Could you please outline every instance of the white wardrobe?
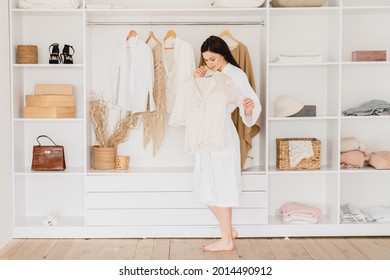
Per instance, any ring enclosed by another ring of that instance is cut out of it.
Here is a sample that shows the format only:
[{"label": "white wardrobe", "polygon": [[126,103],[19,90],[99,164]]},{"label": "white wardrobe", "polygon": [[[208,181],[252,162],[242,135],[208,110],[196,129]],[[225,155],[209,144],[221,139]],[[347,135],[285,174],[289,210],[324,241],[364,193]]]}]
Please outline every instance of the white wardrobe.
[{"label": "white wardrobe", "polygon": [[[129,140],[118,147],[118,154],[132,156],[129,171],[96,171],[91,168],[91,147],[95,142],[88,114],[89,92],[95,90],[110,98],[111,66],[112,56],[116,44],[126,37],[129,30],[135,29],[142,40],[146,39],[152,29],[157,38],[162,40],[168,29],[174,29],[178,36],[192,44],[198,64],[201,44],[209,35],[216,35],[226,28],[249,49],[255,77],[256,89],[263,107],[261,118],[262,131],[253,140],[253,147],[249,154],[254,158],[254,167],[243,172],[242,206],[233,210],[233,222],[242,237],[290,236],[375,235],[389,235],[390,224],[341,224],[339,206],[349,202],[361,207],[377,205],[390,205],[389,171],[378,171],[371,168],[359,170],[342,170],[339,166],[340,137],[356,136],[373,149],[390,149],[389,117],[343,117],[341,111],[372,97],[373,91],[378,98],[388,97],[390,62],[351,63],[350,52],[356,49],[390,49],[390,38],[386,34],[390,21],[390,1],[356,1],[350,0],[328,1],[326,6],[318,8],[272,8],[267,1],[262,8],[219,9],[211,7],[212,0],[190,1],[110,1],[110,4],[126,6],[121,9],[86,9],[85,4],[99,4],[103,1],[84,0],[81,8],[74,10],[30,10],[18,9],[16,0],[10,0],[11,105],[12,148],[13,238],[52,237],[211,237],[220,235],[217,222],[205,206],[193,202],[191,188],[191,168],[194,158],[184,153],[183,130],[167,126],[163,147],[154,158],[150,147],[143,148],[142,142],[143,132],[142,127],[131,131]],[[32,93],[36,83],[70,83],[74,85],[76,105],[76,119],[23,119],[24,95]],[[316,171],[280,171],[275,168],[276,149],[275,138],[316,137],[322,141],[321,169]],[[68,169],[64,172],[30,172],[31,154],[36,136],[46,133],[65,148]],[[282,222],[274,212],[287,201],[296,201],[320,208],[323,214],[318,224],[306,225],[291,225]],[[280,95],[290,94],[317,106],[317,117],[296,119],[276,118],[273,101]],[[279,53],[320,51],[325,62],[282,65],[272,63]],[[73,65],[48,65],[48,46],[55,43],[72,45],[76,51]],[[16,45],[35,44],[39,49],[38,65],[16,64]],[[42,222],[47,215],[55,215],[58,219],[57,226],[44,226]],[[374,133],[380,129],[383,134],[379,139]]]}]

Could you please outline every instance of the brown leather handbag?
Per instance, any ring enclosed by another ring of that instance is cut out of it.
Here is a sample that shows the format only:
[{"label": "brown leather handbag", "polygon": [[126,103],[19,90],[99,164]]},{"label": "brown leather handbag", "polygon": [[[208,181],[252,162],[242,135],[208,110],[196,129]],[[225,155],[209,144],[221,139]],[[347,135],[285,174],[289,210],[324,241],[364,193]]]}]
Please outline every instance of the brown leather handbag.
[{"label": "brown leather handbag", "polygon": [[[36,138],[39,145],[33,147],[33,154],[32,161],[31,170],[36,171],[62,171],[66,169],[65,157],[64,152],[64,147],[56,144],[54,142],[52,139],[45,135],[41,135]],[[38,140],[43,137],[47,138],[55,145],[45,146],[41,145],[40,141]]]}]

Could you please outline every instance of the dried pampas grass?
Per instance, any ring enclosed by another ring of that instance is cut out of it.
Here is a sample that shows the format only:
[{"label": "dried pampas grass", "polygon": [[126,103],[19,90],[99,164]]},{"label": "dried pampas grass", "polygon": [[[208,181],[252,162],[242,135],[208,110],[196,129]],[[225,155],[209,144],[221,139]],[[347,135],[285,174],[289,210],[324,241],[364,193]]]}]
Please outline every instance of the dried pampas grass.
[{"label": "dried pampas grass", "polygon": [[90,116],[96,139],[97,143],[99,147],[115,147],[124,142],[128,140],[129,133],[132,128],[136,127],[138,122],[139,114],[133,114],[130,112],[120,113],[113,130],[111,134],[108,126],[109,108],[109,103],[103,99],[102,95],[95,92],[96,91],[91,91],[91,95],[89,103],[90,105]]},{"label": "dried pampas grass", "polygon": [[117,121],[114,129],[112,134],[108,137],[107,142],[108,147],[115,147],[120,144],[127,141],[129,135],[130,129],[135,128],[138,122],[139,114],[133,114],[130,112],[126,112],[123,117],[120,115]]}]

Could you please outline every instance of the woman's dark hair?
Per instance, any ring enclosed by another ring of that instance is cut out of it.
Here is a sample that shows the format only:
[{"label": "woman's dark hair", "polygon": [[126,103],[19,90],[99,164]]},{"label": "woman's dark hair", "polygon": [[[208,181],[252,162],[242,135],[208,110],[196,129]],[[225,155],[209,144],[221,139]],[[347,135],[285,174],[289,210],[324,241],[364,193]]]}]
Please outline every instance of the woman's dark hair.
[{"label": "woman's dark hair", "polygon": [[223,39],[217,36],[211,36],[205,40],[201,47],[201,53],[208,51],[222,55],[226,60],[226,61],[235,66],[239,68],[238,64],[233,57],[227,44]]}]

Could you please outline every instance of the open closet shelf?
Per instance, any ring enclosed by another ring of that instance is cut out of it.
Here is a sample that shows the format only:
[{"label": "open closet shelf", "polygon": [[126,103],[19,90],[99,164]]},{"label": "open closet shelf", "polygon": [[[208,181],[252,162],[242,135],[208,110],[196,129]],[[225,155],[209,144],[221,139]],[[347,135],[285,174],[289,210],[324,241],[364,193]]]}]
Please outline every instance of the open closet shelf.
[{"label": "open closet shelf", "polygon": [[22,176],[26,175],[29,176],[64,176],[73,175],[77,176],[84,175],[84,168],[82,167],[67,167],[66,170],[62,171],[42,171],[36,172],[38,171],[32,171],[30,167],[27,167],[23,168],[15,168],[15,175]]},{"label": "open closet shelf", "polygon": [[[193,167],[189,166],[187,167],[179,166],[177,167],[131,167],[127,170],[123,171],[124,170],[103,170],[87,169],[87,175],[127,175],[137,173],[144,173],[148,174],[159,173],[193,173]],[[258,174],[265,173],[265,168],[261,166],[254,166],[243,171],[242,170],[242,174]]]},{"label": "open closet shelf", "polygon": [[306,174],[304,173],[311,174],[315,174],[334,173],[338,173],[338,170],[329,166],[321,165],[321,168],[318,170],[280,170],[275,167],[277,166],[269,166],[268,169],[268,173],[273,174]]},{"label": "open closet shelf", "polygon": [[24,16],[46,16],[50,15],[50,16],[54,15],[61,16],[65,16],[69,15],[71,16],[78,15],[82,16],[83,14],[83,9],[23,9],[15,8],[10,10],[12,13],[17,14]]},{"label": "open closet shelf", "polygon": [[19,68],[54,68],[52,69],[61,68],[80,68],[84,67],[84,64],[12,64],[12,67]]},{"label": "open closet shelf", "polygon": [[202,9],[85,9],[87,15],[97,15],[108,14],[106,15],[114,14],[118,15],[123,14],[130,14],[139,16],[156,15],[199,15],[210,14],[214,16],[223,15],[237,15],[239,12],[241,16],[250,15],[256,15],[261,12],[265,12],[267,8],[220,8],[216,9],[210,8],[204,8]]}]

